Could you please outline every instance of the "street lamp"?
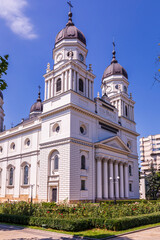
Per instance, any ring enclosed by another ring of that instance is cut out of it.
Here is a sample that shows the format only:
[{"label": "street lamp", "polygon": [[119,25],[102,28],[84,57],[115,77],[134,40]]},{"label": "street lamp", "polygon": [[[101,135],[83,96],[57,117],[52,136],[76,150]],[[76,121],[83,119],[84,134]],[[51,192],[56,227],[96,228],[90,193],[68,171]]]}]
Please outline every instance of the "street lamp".
[{"label": "street lamp", "polygon": [[35,184],[30,184],[31,190],[31,202],[32,204],[33,196],[33,188]]},{"label": "street lamp", "polygon": [[113,179],[114,189],[114,204],[116,204],[116,189],[115,191],[116,182],[117,184],[120,178],[118,175],[116,178],[109,177],[111,178],[108,178],[112,181]]}]

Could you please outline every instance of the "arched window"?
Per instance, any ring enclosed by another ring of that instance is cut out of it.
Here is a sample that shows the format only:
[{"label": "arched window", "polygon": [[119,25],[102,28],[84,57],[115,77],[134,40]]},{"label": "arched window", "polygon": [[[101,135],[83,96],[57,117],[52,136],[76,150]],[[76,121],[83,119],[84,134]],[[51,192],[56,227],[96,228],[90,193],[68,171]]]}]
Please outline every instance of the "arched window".
[{"label": "arched window", "polygon": [[56,92],[62,91],[61,90],[61,80],[60,77],[57,81],[56,86]]},{"label": "arched window", "polygon": [[83,80],[81,79],[79,79],[79,91],[83,92],[84,91],[84,87]]},{"label": "arched window", "polygon": [[54,170],[58,170],[58,155],[55,155],[54,160]]},{"label": "arched window", "polygon": [[28,184],[29,171],[29,167],[26,165],[24,168],[24,179],[23,184],[26,185]]},{"label": "arched window", "polygon": [[125,108],[125,115],[128,116],[128,109],[126,105]]},{"label": "arched window", "polygon": [[85,156],[83,154],[81,157],[81,169],[85,169]]},{"label": "arched window", "polygon": [[13,174],[14,170],[12,166],[9,170],[9,185],[12,186],[13,184]]},{"label": "arched window", "polygon": [[56,149],[51,155],[49,159],[49,163],[50,161],[49,166],[49,174],[52,175],[56,172],[58,172],[59,166],[59,153]]},{"label": "arched window", "polygon": [[129,167],[129,176],[132,176],[132,169],[130,164]]}]

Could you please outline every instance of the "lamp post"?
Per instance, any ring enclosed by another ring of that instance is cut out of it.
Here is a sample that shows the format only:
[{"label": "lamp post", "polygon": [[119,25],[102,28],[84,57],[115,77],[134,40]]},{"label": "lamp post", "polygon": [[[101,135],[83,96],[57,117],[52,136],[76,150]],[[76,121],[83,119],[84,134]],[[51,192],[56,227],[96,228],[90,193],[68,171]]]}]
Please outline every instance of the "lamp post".
[{"label": "lamp post", "polygon": [[120,178],[118,175],[116,178],[109,177],[111,178],[109,178],[112,182],[113,180],[114,188],[114,204],[116,204],[116,188],[115,187],[117,182],[118,184],[118,182]]},{"label": "lamp post", "polygon": [[33,188],[35,184],[30,184],[31,190],[31,204],[33,200]]}]

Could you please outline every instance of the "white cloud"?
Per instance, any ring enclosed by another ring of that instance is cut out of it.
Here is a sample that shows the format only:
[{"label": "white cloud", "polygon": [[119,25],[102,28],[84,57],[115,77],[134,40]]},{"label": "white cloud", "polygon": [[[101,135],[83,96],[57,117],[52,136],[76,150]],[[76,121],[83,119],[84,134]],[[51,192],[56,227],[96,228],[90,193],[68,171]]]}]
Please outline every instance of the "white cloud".
[{"label": "white cloud", "polygon": [[36,33],[34,31],[33,26],[29,18],[24,15],[23,11],[24,9],[27,5],[28,4],[26,0],[0,0],[0,18],[3,18],[12,31],[17,34],[24,38],[29,39],[33,39],[37,37]]}]

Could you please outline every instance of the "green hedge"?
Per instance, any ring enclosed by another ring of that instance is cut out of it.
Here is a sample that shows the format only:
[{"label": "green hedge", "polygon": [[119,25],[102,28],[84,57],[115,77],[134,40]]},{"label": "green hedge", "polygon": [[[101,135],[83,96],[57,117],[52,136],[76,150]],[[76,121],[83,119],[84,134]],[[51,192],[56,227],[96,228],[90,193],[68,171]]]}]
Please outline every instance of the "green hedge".
[{"label": "green hedge", "polygon": [[[131,204],[137,202],[138,202],[149,203],[147,202],[153,203],[160,202],[160,199],[156,200],[152,200],[140,199],[127,199],[125,200],[117,200],[116,202],[119,204],[127,204],[125,203]],[[114,200],[104,200],[106,201],[103,200],[98,203],[102,204],[100,203],[110,204],[114,204]]]},{"label": "green hedge", "polygon": [[126,217],[114,219],[95,218],[81,219],[72,220],[66,219],[58,219],[38,217],[26,216],[12,215],[4,214],[0,214],[0,222],[14,223],[17,224],[35,226],[42,227],[43,224],[45,224],[47,228],[58,229],[56,230],[76,231],[80,231],[89,229],[94,228],[105,228],[109,230],[114,230],[116,231],[123,230],[140,226],[150,224],[156,223],[160,222],[160,212],[156,213],[148,214],[138,216],[130,217]]}]

